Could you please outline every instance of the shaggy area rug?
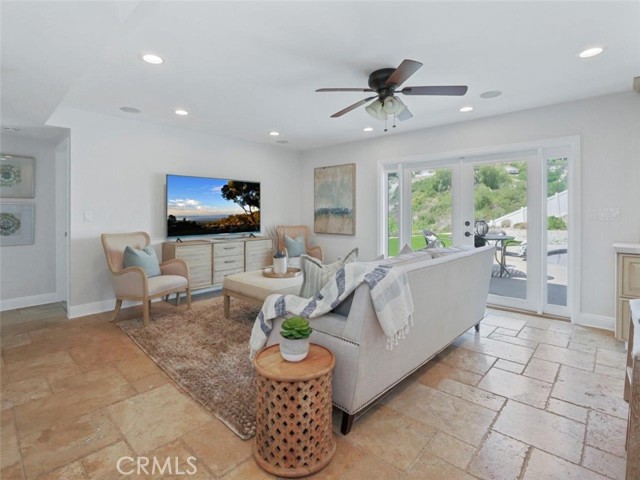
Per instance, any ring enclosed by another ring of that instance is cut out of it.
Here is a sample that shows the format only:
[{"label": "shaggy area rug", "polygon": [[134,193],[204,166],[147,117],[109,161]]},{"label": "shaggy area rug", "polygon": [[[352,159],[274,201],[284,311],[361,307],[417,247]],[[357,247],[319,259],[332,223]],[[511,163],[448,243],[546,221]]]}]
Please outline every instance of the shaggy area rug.
[{"label": "shaggy area rug", "polygon": [[144,328],[142,319],[125,320],[116,323],[145,353],[194,399],[223,422],[242,439],[248,439],[255,435],[255,389],[253,368],[249,359],[249,340],[252,326],[260,307],[234,300],[230,319],[225,319],[223,313],[223,299],[219,297],[209,301],[193,303],[191,310],[152,316],[150,327]]}]

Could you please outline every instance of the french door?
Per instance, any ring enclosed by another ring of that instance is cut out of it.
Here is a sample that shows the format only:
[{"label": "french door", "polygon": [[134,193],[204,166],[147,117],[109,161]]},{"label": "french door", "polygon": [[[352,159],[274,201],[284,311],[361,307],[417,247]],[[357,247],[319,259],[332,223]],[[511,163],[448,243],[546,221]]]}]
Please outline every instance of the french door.
[{"label": "french door", "polygon": [[384,213],[386,227],[384,252],[393,257],[407,243],[415,249],[425,247],[431,238],[445,245],[491,245],[494,250],[494,262],[488,303],[528,311],[571,317],[574,286],[570,273],[576,250],[571,248],[573,215],[569,202],[570,172],[570,149],[556,147],[420,163],[414,162],[394,165],[384,172]]}]

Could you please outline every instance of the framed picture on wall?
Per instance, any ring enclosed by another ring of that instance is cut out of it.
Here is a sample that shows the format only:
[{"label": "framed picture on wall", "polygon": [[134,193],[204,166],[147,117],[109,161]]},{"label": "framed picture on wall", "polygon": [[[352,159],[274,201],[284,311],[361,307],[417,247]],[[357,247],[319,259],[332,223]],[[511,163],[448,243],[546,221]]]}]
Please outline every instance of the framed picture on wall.
[{"label": "framed picture on wall", "polygon": [[345,164],[341,165],[315,168],[314,173],[314,233],[355,235],[355,164]]},{"label": "framed picture on wall", "polygon": [[30,203],[4,203],[0,205],[0,246],[30,245],[34,243],[34,204]]},{"label": "framed picture on wall", "polygon": [[0,156],[0,198],[34,198],[35,190],[35,159],[31,157],[26,157],[2,154]]}]

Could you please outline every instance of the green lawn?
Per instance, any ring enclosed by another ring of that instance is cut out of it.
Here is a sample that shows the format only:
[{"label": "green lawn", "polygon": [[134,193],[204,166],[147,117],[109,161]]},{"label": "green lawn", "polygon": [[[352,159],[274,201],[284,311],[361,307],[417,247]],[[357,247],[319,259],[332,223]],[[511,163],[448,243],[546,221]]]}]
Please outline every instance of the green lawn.
[{"label": "green lawn", "polygon": [[[412,235],[411,248],[414,250],[418,250],[424,248],[426,244],[425,240],[422,234]],[[388,243],[389,256],[397,256],[399,251],[398,238],[396,237],[392,237],[388,239]],[[438,238],[444,243],[446,247],[450,247],[452,244],[452,240],[450,234],[441,234]]]}]

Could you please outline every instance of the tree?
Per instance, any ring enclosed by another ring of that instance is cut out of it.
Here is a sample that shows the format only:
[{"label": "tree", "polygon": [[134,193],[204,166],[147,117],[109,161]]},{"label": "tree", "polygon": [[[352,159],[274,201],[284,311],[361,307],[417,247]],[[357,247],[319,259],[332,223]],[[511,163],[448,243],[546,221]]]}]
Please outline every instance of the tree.
[{"label": "tree", "polygon": [[481,183],[493,190],[497,190],[504,184],[510,182],[509,174],[507,174],[502,166],[492,165],[487,166],[483,166],[476,169],[476,183]]},{"label": "tree", "polygon": [[259,209],[260,205],[260,188],[258,183],[250,182],[229,181],[221,190],[222,197],[227,200],[233,201],[240,206],[249,217],[251,222],[252,223],[257,226],[259,224],[255,214]]}]

